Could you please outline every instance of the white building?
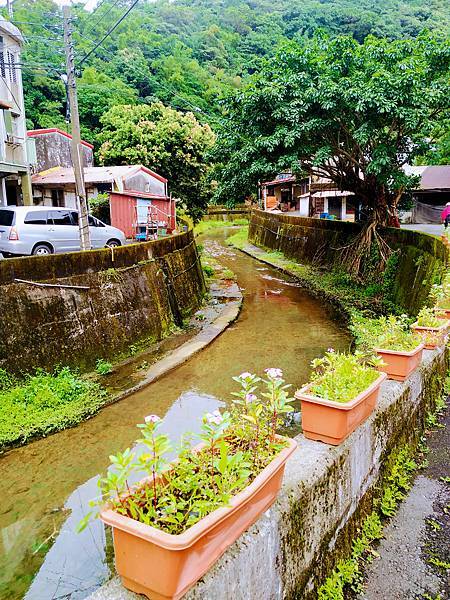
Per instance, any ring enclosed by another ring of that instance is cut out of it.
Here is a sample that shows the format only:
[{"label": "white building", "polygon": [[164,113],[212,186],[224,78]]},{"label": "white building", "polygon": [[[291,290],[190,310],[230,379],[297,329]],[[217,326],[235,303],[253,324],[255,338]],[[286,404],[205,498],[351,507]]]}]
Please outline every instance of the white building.
[{"label": "white building", "polygon": [[27,141],[21,66],[21,53],[23,38],[18,28],[0,16],[0,205],[13,204],[32,204],[32,194],[28,163]]}]

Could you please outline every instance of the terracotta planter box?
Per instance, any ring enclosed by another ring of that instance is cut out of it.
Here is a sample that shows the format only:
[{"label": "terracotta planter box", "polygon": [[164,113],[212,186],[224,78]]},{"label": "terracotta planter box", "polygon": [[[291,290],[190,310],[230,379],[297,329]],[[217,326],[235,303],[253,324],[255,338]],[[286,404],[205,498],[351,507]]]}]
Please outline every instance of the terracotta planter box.
[{"label": "terracotta planter box", "polygon": [[437,328],[425,327],[418,326],[415,322],[411,327],[411,329],[421,336],[426,349],[434,349],[444,344],[446,340],[447,332],[449,324],[449,321],[445,320],[441,326]]},{"label": "terracotta planter box", "polygon": [[342,442],[364,421],[368,418],[374,409],[379,395],[380,385],[387,377],[386,373],[380,373],[379,377],[365,390],[358,395],[355,399],[347,403],[343,403],[326,400],[309,394],[309,390],[312,384],[308,384],[296,392],[295,397],[301,401],[302,424],[303,432],[306,438],[327,443],[333,445],[338,445]]},{"label": "terracotta planter box", "polygon": [[231,499],[229,506],[217,509],[195,524],[182,534],[172,535],[117,513],[109,508],[101,512],[101,519],[113,529],[116,568],[125,587],[135,592],[143,594],[152,600],[179,599],[199,580],[236,539],[274,502],[282,484],[285,462],[298,446],[293,439],[283,438],[290,444],[278,454],[274,459],[254,480],[250,485]]},{"label": "terracotta planter box", "polygon": [[414,350],[408,352],[404,351],[395,351],[375,348],[375,350],[382,359],[385,365],[379,367],[379,371],[384,372],[388,375],[388,378],[399,381],[404,381],[417,367],[421,362],[424,345],[423,343],[417,346]]}]

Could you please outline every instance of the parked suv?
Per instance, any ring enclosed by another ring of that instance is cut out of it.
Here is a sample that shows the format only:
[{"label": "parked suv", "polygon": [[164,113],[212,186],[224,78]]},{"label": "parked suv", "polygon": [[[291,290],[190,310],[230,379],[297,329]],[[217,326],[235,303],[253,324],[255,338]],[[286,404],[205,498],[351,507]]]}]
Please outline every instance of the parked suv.
[{"label": "parked suv", "polygon": [[[72,209],[53,207],[33,206],[9,206],[0,208],[0,252],[6,257],[16,255],[46,255],[54,253],[70,252],[80,250],[80,244],[78,222],[78,212]],[[89,215],[90,235],[92,248],[98,248],[124,245],[125,239],[124,233],[120,230],[105,224],[96,218]]]}]

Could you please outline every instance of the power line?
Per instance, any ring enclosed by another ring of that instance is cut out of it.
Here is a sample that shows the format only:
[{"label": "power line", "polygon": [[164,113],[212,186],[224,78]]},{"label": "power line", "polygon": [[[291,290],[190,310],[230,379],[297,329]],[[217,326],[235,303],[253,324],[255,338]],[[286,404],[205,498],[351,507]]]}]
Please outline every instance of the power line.
[{"label": "power line", "polygon": [[[107,9],[104,13],[99,16],[94,22],[89,25],[88,24],[87,30],[82,29],[84,34],[90,31],[94,28],[103,20],[104,20],[107,15],[118,5],[121,0],[115,0]],[[103,5],[106,0],[103,0],[98,6],[98,8],[102,5]],[[90,16],[92,17],[93,12]]]},{"label": "power line", "polygon": [[89,56],[93,54],[96,50],[113,31],[118,27],[131,11],[137,4],[140,0],[135,0],[131,5],[126,11],[118,20],[107,32],[101,39],[94,47],[91,51],[90,51],[83,57],[77,67],[81,67],[81,66]]}]

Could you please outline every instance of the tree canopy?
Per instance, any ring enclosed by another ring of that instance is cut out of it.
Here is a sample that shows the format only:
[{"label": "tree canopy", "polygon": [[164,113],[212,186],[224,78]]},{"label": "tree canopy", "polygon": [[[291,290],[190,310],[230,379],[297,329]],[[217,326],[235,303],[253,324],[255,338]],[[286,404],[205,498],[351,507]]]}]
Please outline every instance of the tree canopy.
[{"label": "tree canopy", "polygon": [[243,90],[237,93],[227,105],[227,121],[218,138],[217,155],[222,164],[220,178],[222,185],[219,194],[225,199],[238,189],[243,197],[254,188],[259,178],[281,170],[289,169],[329,178],[342,190],[351,191],[360,198],[372,219],[382,224],[387,224],[389,215],[393,215],[399,198],[414,182],[405,175],[403,168],[433,147],[433,135],[445,116],[450,115],[450,43],[447,38],[427,34],[414,39],[389,41],[370,36],[361,44],[349,36],[330,37],[321,35],[301,44],[293,41],[282,44],[274,57],[265,61],[260,71],[251,78]]},{"label": "tree canopy", "polygon": [[170,181],[172,194],[184,202],[189,212],[195,219],[206,207],[209,196],[206,179],[208,168],[207,154],[213,146],[215,137],[210,127],[206,124],[200,124],[192,113],[183,113],[164,106],[161,102],[148,105],[136,105],[114,106],[101,118],[102,130],[98,137],[100,143],[99,158],[102,164],[112,165],[131,164],[141,164],[149,166]]}]

